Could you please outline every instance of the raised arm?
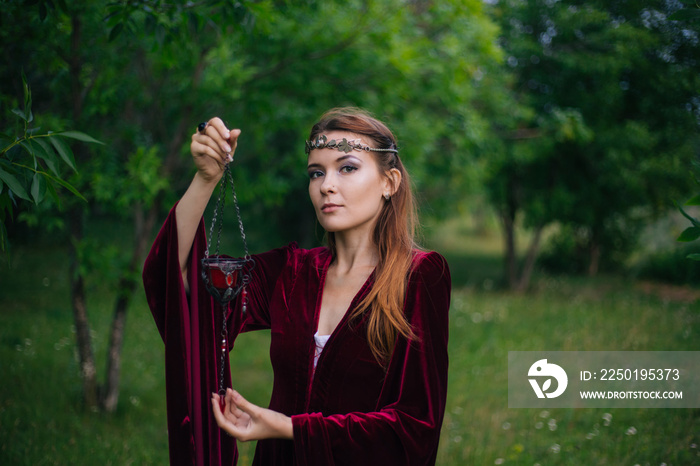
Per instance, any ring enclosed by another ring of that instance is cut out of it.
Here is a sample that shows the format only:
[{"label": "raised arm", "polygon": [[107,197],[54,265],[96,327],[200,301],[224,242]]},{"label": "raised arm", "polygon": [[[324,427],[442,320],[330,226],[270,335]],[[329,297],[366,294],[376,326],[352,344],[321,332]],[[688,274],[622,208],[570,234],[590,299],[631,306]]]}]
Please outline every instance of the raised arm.
[{"label": "raised arm", "polygon": [[206,125],[204,131],[197,131],[192,135],[191,152],[197,171],[189,187],[176,207],[176,215],[178,239],[178,256],[185,289],[189,289],[187,278],[187,264],[196,231],[205,209],[214,190],[223,173],[225,165],[232,160],[240,130],[229,130],[220,118],[213,118]]}]

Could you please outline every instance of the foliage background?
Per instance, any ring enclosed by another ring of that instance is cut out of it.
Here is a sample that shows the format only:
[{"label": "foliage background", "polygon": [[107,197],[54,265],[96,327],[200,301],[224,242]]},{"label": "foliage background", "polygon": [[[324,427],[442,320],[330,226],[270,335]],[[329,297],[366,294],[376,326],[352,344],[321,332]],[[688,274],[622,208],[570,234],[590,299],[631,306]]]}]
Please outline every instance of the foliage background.
[{"label": "foliage background", "polygon": [[[9,241],[0,288],[2,379],[17,381],[0,392],[1,464],[75,463],[102,450],[104,463],[163,463],[165,456],[162,354],[139,287],[140,265],[161,220],[192,178],[187,142],[197,123],[216,115],[243,131],[233,173],[252,251],[260,251],[295,239],[305,247],[321,244],[322,234],[307,200],[302,141],[314,120],[329,107],[347,105],[363,106],[391,124],[420,198],[425,244],[447,254],[456,281],[452,321],[450,404],[441,447],[440,464],[512,462],[523,464],[578,464],[669,461],[687,465],[697,457],[697,410],[608,413],[628,424],[589,450],[588,433],[603,430],[602,412],[518,413],[503,408],[498,355],[513,349],[658,349],[697,350],[699,265],[684,258],[699,251],[696,242],[680,247],[672,242],[688,225],[673,208],[697,192],[691,165],[698,161],[700,108],[699,25],[692,1],[422,0],[247,1],[203,0],[199,2],[2,0],[0,16],[0,128],[4,143],[23,135],[24,123],[13,110],[26,102],[22,74],[31,88],[35,132],[80,130],[105,144],[70,143],[77,171],[64,163],[51,172],[81,193],[87,203],[57,185],[56,196],[23,199],[0,181],[0,204]],[[269,384],[264,335],[239,346],[241,370],[251,377],[250,388],[264,405]],[[538,424],[555,418],[561,427],[546,438]],[[43,380],[55,389],[48,404],[37,382]],[[648,279],[684,284],[685,288],[668,288]],[[224,248],[240,250],[234,234]],[[669,433],[663,439],[651,438],[660,429]],[[50,416],[59,406],[70,415]],[[644,436],[626,435],[632,425]],[[563,340],[557,328],[571,329]]]}]

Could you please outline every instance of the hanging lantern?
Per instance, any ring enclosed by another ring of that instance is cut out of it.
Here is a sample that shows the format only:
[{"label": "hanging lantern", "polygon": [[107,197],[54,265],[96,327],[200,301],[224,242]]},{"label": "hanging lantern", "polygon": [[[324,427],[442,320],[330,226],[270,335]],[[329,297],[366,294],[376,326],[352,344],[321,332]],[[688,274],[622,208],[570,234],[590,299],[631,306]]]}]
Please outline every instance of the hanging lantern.
[{"label": "hanging lantern", "polygon": [[238,259],[222,255],[216,255],[202,258],[202,278],[208,291],[217,301],[223,305],[234,299],[248,283],[250,270],[248,266],[254,263],[252,259]]},{"label": "hanging lantern", "polygon": [[[201,261],[201,277],[207,290],[220,305],[222,316],[218,379],[220,403],[220,407],[223,413],[225,406],[225,384],[224,380],[226,356],[228,349],[227,332],[228,303],[241,293],[241,310],[244,316],[247,310],[247,296],[246,287],[250,280],[251,272],[256,264],[249,254],[244,230],[230,167],[228,162],[224,169],[224,175],[221,180],[219,194],[215,207],[204,257]],[[239,259],[219,254],[219,250],[223,224],[223,213],[226,195],[226,187],[230,183],[241,236],[244,248],[245,256]],[[219,225],[216,231],[216,249],[213,255],[210,255],[211,244],[214,237],[215,225]]]}]

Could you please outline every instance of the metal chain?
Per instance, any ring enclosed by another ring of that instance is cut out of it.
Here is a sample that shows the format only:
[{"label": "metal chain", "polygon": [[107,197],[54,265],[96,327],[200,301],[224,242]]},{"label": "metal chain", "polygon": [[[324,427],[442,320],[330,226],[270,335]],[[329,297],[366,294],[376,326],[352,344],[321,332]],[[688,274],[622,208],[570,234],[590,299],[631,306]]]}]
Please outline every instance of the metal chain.
[{"label": "metal chain", "polygon": [[214,235],[214,228],[218,221],[216,249],[215,255],[219,254],[223,223],[223,211],[225,206],[226,190],[228,184],[231,184],[232,195],[236,212],[238,224],[244,248],[245,260],[250,259],[250,256],[245,233],[234,183],[229,164],[227,163],[224,170],[224,176],[220,184],[219,193],[214,212],[205,254],[208,257],[210,253],[211,242]]},{"label": "metal chain", "polygon": [[[218,220],[220,226],[223,222],[223,207],[225,203],[225,197],[226,179],[220,183],[218,197],[216,202],[212,220],[210,227],[210,233],[207,239],[207,246],[205,252],[205,257],[209,257],[212,238],[214,237],[214,228]],[[215,254],[219,255],[219,250],[221,231],[220,227],[218,231],[217,248]],[[221,209],[221,219],[218,218],[218,214]]]},{"label": "metal chain", "polygon": [[217,238],[216,249],[216,255],[219,255],[223,224],[224,210],[226,198],[226,189],[227,181],[225,178],[221,185],[221,190],[222,194],[217,202],[216,210],[220,210],[218,222]]},{"label": "metal chain", "polygon": [[226,391],[225,386],[224,378],[225,371],[226,355],[228,351],[227,338],[227,312],[228,306],[222,305],[222,314],[221,349],[220,365],[219,378],[219,390],[218,392],[221,397],[225,396]]},{"label": "metal chain", "polygon": [[[209,257],[212,240],[214,236],[214,227],[218,223],[215,255],[219,255],[223,224],[223,216],[225,204],[227,184],[231,183],[231,189],[238,222],[239,229],[244,247],[245,259],[250,260],[250,256],[234,184],[230,166],[227,162],[224,169],[224,176],[220,183],[219,195],[215,207],[210,232],[205,253],[205,257]],[[228,335],[227,328],[227,315],[228,305],[222,305],[222,310],[221,351],[219,373],[219,396],[224,397],[226,392],[224,378],[226,362],[226,356],[228,348],[227,339]],[[243,293],[242,311],[245,314],[247,306],[247,294],[245,290],[245,286],[250,280],[249,274],[244,273],[241,277],[244,286]]]},{"label": "metal chain", "polygon": [[240,213],[240,210],[233,180],[231,173],[227,164],[226,169],[228,172],[229,180],[231,184],[234,204],[236,212],[241,236],[244,248],[245,258],[246,260],[250,258],[245,234],[243,224]]},{"label": "metal chain", "polygon": [[[233,179],[230,169],[227,163],[225,170],[231,184],[232,194],[241,236],[244,248],[244,252],[246,261],[251,260],[249,252],[245,233],[241,216]],[[243,287],[242,312],[244,316],[247,311],[248,298],[247,295],[246,286],[250,280],[250,276],[249,273],[243,273],[241,276]]]}]

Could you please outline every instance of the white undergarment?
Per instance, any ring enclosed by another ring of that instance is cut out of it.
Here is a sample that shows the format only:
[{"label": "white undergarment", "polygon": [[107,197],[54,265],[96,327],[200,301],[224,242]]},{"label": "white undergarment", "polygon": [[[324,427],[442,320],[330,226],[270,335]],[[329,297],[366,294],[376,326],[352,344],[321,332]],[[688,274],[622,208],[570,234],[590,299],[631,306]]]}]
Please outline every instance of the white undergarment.
[{"label": "white undergarment", "polygon": [[318,330],[314,336],[315,343],[314,366],[315,370],[319,358],[327,342],[331,335],[318,335]]}]

